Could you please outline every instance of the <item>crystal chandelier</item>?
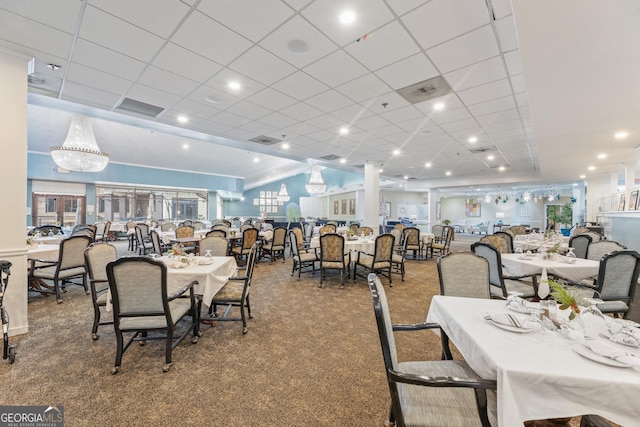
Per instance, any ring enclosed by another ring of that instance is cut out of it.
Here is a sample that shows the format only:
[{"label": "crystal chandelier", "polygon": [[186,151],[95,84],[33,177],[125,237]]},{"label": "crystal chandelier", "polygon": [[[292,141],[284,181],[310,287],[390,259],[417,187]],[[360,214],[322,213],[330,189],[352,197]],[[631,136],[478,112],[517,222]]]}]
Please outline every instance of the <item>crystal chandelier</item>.
[{"label": "crystal chandelier", "polygon": [[320,166],[316,165],[313,165],[311,171],[310,177],[308,183],[304,186],[309,194],[319,194],[325,192],[327,186],[326,185],[323,180]]},{"label": "crystal chandelier", "polygon": [[109,155],[100,151],[98,146],[88,117],[74,114],[71,123],[67,137],[62,146],[54,146],[50,148],[51,154],[53,159],[58,166],[71,171],[92,172],[98,172],[103,170],[106,166],[109,160]]},{"label": "crystal chandelier", "polygon": [[282,203],[290,201],[290,197],[287,190],[285,183],[282,183],[280,189],[279,193],[277,195],[277,200]]}]

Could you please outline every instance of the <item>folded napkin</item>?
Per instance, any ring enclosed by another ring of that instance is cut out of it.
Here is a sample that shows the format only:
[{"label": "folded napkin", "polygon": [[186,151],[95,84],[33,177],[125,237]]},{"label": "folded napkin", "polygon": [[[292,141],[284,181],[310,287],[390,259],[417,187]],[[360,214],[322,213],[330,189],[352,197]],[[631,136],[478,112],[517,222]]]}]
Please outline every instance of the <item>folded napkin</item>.
[{"label": "folded napkin", "polygon": [[524,329],[523,323],[524,323],[522,318],[518,316],[509,313],[495,312],[494,313],[490,313],[484,318],[494,322],[512,327]]},{"label": "folded napkin", "polygon": [[640,358],[625,352],[603,341],[596,339],[587,339],[587,347],[597,354],[619,362],[628,364],[636,368],[640,368]]}]

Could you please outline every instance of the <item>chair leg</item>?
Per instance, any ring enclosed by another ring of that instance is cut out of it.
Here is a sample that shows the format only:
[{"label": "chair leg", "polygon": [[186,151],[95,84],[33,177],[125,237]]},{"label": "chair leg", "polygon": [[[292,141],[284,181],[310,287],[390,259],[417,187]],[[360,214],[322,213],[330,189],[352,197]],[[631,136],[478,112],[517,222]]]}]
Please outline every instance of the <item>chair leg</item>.
[{"label": "chair leg", "polygon": [[117,345],[116,358],[115,362],[114,367],[111,372],[113,374],[117,374],[121,364],[123,353],[123,339],[122,332],[118,329],[116,329],[116,335]]},{"label": "chair leg", "polygon": [[243,328],[242,331],[243,334],[246,334],[248,331],[246,319],[245,309],[245,305],[244,302],[241,302],[240,305],[240,310]]},{"label": "chair leg", "polygon": [[169,371],[172,363],[172,353],[173,331],[173,327],[169,326],[167,329],[166,344],[165,349],[165,353],[166,362],[162,369],[165,373]]},{"label": "chair leg", "polygon": [[54,285],[56,296],[57,303],[60,304],[62,303],[61,292],[61,286],[60,282],[56,279],[54,281]]},{"label": "chair leg", "polygon": [[92,338],[93,340],[97,340],[99,338],[97,334],[97,332],[100,320],[100,311],[99,307],[94,305],[94,320],[92,330]]}]

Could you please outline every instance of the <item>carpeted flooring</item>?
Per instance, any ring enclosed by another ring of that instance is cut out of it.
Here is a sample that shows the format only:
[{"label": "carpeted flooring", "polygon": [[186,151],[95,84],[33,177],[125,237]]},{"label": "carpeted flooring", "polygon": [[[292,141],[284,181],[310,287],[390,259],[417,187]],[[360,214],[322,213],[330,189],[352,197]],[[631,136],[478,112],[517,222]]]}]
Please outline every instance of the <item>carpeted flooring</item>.
[{"label": "carpeted flooring", "polygon": [[[203,335],[194,346],[187,338],[173,351],[173,365],[169,373],[163,373],[164,347],[162,342],[149,342],[143,347],[135,344],[125,353],[120,374],[110,375],[115,356],[115,337],[109,326],[101,327],[99,341],[91,340],[92,305],[89,296],[79,287],[70,287],[59,306],[53,297],[35,297],[29,304],[30,333],[10,339],[18,347],[15,364],[0,363],[0,379],[4,388],[2,405],[64,405],[67,426],[135,426],[139,425],[186,426],[379,426],[388,416],[389,396],[370,295],[364,278],[340,288],[339,275],[330,275],[322,288],[318,288],[319,275],[304,274],[300,281],[290,275],[292,262],[288,258],[285,263],[262,261],[256,267],[251,298],[254,318],[249,320],[249,332],[243,336],[239,322],[220,322],[212,327],[204,326]],[[393,288],[385,278],[393,323],[412,323],[424,321],[431,298],[439,289],[435,261],[408,260],[406,281],[395,275]],[[430,331],[396,334],[400,360],[438,359],[440,352],[439,339]],[[126,242],[118,242],[119,254],[126,254]],[[471,242],[456,241],[456,248],[462,250]]]}]

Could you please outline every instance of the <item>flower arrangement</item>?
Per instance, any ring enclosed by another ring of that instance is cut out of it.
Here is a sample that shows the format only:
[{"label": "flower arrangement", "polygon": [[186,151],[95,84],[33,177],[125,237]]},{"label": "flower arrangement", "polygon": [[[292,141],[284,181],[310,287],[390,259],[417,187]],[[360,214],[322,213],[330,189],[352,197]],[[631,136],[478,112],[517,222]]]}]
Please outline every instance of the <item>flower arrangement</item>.
[{"label": "flower arrangement", "polygon": [[32,236],[28,236],[26,240],[27,246],[31,246],[35,245],[35,241],[33,237]]},{"label": "flower arrangement", "polygon": [[549,249],[549,253],[559,253],[560,245],[560,243],[555,243],[554,246]]},{"label": "flower arrangement", "polygon": [[581,311],[578,305],[575,297],[572,293],[557,282],[553,280],[549,279],[548,282],[551,288],[552,288],[551,297],[556,300],[560,304],[559,309],[564,310],[571,308],[571,312],[569,316],[569,320],[573,320]]},{"label": "flower arrangement", "polygon": [[187,254],[182,244],[174,244],[168,253],[171,256],[178,256],[176,257],[183,256],[187,256]]}]

